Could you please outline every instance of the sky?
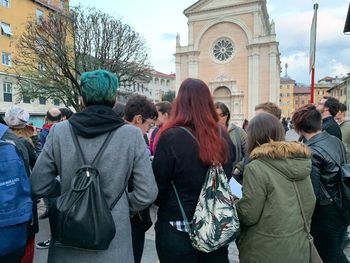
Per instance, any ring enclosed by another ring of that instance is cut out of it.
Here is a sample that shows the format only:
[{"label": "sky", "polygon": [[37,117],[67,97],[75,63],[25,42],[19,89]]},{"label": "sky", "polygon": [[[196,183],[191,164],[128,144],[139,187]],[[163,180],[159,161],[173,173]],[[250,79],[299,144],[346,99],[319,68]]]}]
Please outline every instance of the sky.
[{"label": "sky", "polygon": [[[150,54],[150,62],[154,69],[167,74],[175,72],[175,59],[173,55],[175,53],[176,33],[180,34],[182,47],[187,45],[187,19],[182,12],[197,1],[195,0],[102,0],[98,1],[90,0],[70,0],[71,6],[79,4],[97,8],[112,15],[130,25],[142,36],[146,39]],[[299,83],[310,84],[309,65],[309,55],[310,29],[312,20],[314,0],[267,0],[267,6],[270,18],[274,20],[281,58],[282,71],[281,76],[285,75],[285,63],[288,63],[288,75]],[[316,48],[316,64],[315,77],[316,81],[326,76],[346,76],[350,71],[350,35],[344,35],[343,30],[349,3],[349,0],[319,0]]]}]

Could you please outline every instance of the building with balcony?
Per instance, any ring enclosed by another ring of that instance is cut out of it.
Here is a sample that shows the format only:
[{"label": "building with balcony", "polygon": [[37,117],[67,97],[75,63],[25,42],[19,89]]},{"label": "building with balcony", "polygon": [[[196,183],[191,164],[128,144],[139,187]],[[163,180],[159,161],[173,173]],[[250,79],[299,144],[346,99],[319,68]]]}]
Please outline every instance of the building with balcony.
[{"label": "building with balcony", "polygon": [[16,55],[16,42],[24,31],[25,30],[28,19],[35,19],[39,24],[41,20],[51,12],[60,12],[69,7],[69,0],[0,0],[0,21],[1,25],[0,44],[1,59],[0,66],[0,114],[4,113],[8,107],[15,104],[27,110],[31,115],[30,121],[39,126],[41,125],[43,117],[48,109],[54,106],[63,106],[58,99],[48,100],[44,98],[34,99],[34,100],[28,97],[20,98],[17,93],[17,85],[16,70],[12,64],[12,60]]}]

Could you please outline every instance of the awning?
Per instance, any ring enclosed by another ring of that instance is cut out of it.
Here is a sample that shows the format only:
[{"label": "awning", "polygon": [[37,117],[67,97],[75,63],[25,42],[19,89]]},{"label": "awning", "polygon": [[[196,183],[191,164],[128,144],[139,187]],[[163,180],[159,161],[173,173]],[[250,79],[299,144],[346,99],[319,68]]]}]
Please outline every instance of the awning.
[{"label": "awning", "polygon": [[350,3],[349,6],[346,20],[344,28],[344,31],[342,31],[346,34],[350,34]]}]

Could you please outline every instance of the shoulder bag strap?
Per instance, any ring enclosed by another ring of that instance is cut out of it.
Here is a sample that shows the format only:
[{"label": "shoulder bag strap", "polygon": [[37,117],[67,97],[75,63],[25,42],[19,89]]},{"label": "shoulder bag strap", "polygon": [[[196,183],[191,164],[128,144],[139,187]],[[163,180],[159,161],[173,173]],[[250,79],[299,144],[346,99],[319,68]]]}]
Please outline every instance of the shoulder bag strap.
[{"label": "shoulder bag strap", "polygon": [[171,181],[172,186],[174,190],[177,200],[178,204],[180,208],[181,213],[185,224],[186,231],[190,234],[192,233],[192,229],[191,228],[185,212],[179,197],[177,190],[173,181]]},{"label": "shoulder bag strap", "polygon": [[[321,181],[320,179],[320,187],[322,192],[323,192],[327,199],[328,199],[332,202],[333,202],[333,198],[330,195],[326,189],[324,185]],[[327,155],[336,163],[339,168],[340,170],[341,168],[341,167],[339,163],[329,154]],[[314,150],[320,154],[321,155],[322,155],[320,151],[315,148],[312,149]],[[324,148],[317,146],[324,151],[326,150],[324,149],[322,149]]]},{"label": "shoulder bag strap", "polygon": [[293,186],[295,190],[298,201],[302,216],[304,222],[304,226],[305,230],[307,233],[309,240],[311,240],[313,239],[310,233],[310,229],[308,225],[304,210],[302,204],[300,194],[297,186],[294,180],[293,182]]},{"label": "shoulder bag strap", "polygon": [[198,140],[189,129],[183,126],[176,126],[181,129],[187,133],[199,144],[199,141]]},{"label": "shoulder bag strap", "polygon": [[[341,167],[341,164],[337,161],[329,154],[328,155],[337,165],[337,166]],[[328,153],[328,151],[327,151],[323,148],[319,146],[316,146],[319,148]],[[314,148],[314,150],[318,152],[320,154],[321,154],[320,151]]]}]

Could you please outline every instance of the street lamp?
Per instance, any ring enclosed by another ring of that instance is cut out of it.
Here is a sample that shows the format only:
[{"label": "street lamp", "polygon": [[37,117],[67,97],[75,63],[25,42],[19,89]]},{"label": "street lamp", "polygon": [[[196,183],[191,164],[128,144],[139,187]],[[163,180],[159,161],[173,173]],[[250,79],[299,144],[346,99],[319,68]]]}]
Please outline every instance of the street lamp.
[{"label": "street lamp", "polygon": [[346,20],[343,32],[345,33],[343,34],[350,34],[350,3],[349,6]]}]

